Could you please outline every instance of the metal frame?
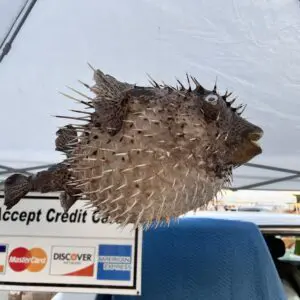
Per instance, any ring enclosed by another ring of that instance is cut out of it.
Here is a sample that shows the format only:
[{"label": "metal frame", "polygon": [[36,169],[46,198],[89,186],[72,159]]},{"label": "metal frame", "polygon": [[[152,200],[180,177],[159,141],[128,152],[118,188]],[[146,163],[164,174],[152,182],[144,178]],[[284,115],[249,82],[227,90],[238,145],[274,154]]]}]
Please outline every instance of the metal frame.
[{"label": "metal frame", "polygon": [[[249,167],[267,170],[291,174],[291,175],[281,177],[263,181],[260,181],[252,184],[239,186],[235,187],[230,187],[229,190],[234,191],[243,190],[247,190],[259,187],[264,187],[264,186],[280,182],[287,181],[297,178],[300,178],[300,171],[295,170],[265,165],[251,163],[247,163],[243,166]],[[0,165],[0,172],[0,176],[4,175],[8,175],[14,173],[20,173],[26,175],[32,175],[35,173],[31,171],[43,170],[50,167],[55,164],[46,164],[44,165],[39,165],[23,168],[15,168],[5,165]],[[4,180],[0,182],[0,190],[3,190],[3,186]]]},{"label": "metal frame", "polygon": [[259,164],[249,163],[248,163],[244,166],[250,167],[279,172],[290,174],[293,174],[291,175],[277,178],[258,182],[253,184],[245,185],[237,187],[231,187],[230,190],[235,191],[242,190],[246,190],[264,186],[280,182],[291,180],[300,177],[300,171],[295,170],[291,169],[277,167]]},{"label": "metal frame", "polygon": [[[7,175],[14,173],[19,173],[25,175],[33,175],[34,173],[30,171],[33,171],[42,170],[50,167],[54,165],[52,164],[47,164],[43,165],[40,165],[23,168],[16,168],[5,165],[0,165],[0,176]],[[4,190],[3,189],[4,180],[1,180],[0,183],[0,191]]]},{"label": "metal frame", "polygon": [[37,1],[38,0],[27,0],[19,12],[12,24],[6,35],[0,45],[0,63],[2,62],[4,58],[10,51],[12,47],[13,43],[26,20],[31,12]]}]

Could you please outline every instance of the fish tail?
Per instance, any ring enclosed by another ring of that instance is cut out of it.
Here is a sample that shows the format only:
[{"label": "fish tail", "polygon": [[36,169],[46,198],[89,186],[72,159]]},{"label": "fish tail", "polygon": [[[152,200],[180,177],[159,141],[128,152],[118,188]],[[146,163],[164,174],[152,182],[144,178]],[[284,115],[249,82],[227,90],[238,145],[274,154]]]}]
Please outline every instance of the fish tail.
[{"label": "fish tail", "polygon": [[4,205],[5,205],[7,209],[11,209],[13,207],[30,191],[31,185],[31,176],[26,176],[22,174],[13,174],[6,179],[4,183]]},{"label": "fish tail", "polygon": [[68,212],[69,210],[74,204],[77,200],[77,197],[69,195],[69,194],[65,192],[61,192],[59,197],[60,201],[60,203],[64,211],[64,212]]}]

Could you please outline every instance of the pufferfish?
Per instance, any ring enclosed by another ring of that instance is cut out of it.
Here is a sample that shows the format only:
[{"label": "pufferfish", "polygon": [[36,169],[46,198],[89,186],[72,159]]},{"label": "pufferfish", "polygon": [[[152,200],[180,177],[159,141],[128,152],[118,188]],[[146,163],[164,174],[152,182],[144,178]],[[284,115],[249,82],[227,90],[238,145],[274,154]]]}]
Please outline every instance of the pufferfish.
[{"label": "pufferfish", "polygon": [[71,196],[85,198],[88,204],[102,215],[109,217],[111,221],[122,225],[133,224],[135,228],[141,225],[150,226],[154,221],[158,224],[178,217],[192,210],[203,209],[213,200],[222,189],[229,187],[233,169],[244,164],[263,152],[257,142],[263,135],[263,130],[258,126],[248,121],[242,117],[243,106],[233,107],[234,99],[230,100],[231,94],[227,92],[223,95],[218,93],[216,83],[212,90],[205,89],[194,76],[186,75],[187,81],[186,87],[179,79],[177,88],[150,80],[150,87],[138,86],[122,82],[110,75],[105,75],[101,70],[94,70],[94,79],[96,83],[93,87],[83,84],[95,94],[93,98],[79,92],[87,101],[74,99],[90,108],[92,112],[71,110],[81,115],[77,117],[56,116],[83,121],[83,124],[72,124],[78,134],[78,140],[69,152],[66,165],[70,175],[66,177],[69,194],[72,189],[80,192]]}]

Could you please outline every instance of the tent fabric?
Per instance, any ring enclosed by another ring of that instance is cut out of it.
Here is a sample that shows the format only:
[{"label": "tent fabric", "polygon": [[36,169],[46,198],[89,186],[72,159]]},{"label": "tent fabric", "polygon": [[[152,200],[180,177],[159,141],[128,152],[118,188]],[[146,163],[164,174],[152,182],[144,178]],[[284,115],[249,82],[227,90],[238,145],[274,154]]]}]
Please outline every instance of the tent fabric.
[{"label": "tent fabric", "polygon": [[[2,129],[0,155],[0,165],[19,167],[42,165],[62,160],[61,154],[54,151],[55,130],[67,122],[51,117],[57,114],[69,114],[68,109],[78,109],[77,105],[57,92],[70,92],[65,86],[70,86],[87,93],[77,80],[92,83],[92,74],[86,62],[122,80],[142,85],[148,83],[147,73],[157,80],[176,85],[175,76],[184,82],[186,71],[195,77],[207,88],[213,87],[216,77],[220,92],[231,91],[238,97],[237,103],[248,104],[244,116],[263,128],[265,132],[262,142],[263,154],[251,161],[261,164],[300,170],[299,150],[299,132],[300,128],[299,103],[300,84],[299,80],[300,50],[300,4],[299,0],[273,1],[245,0],[228,2],[221,0],[204,1],[190,0],[144,0],[112,1],[96,0],[83,1],[63,0],[45,0],[37,2],[14,42],[12,49],[0,65],[0,82],[1,100],[0,125]],[[239,186],[288,174],[245,167],[235,170],[233,186]],[[272,189],[299,189],[300,183],[299,178],[266,186]],[[9,9],[0,9],[0,27],[7,28],[7,18],[3,18]],[[15,1],[6,1],[5,7],[12,6]]]},{"label": "tent fabric", "polygon": [[[239,300],[243,299],[252,300],[281,300],[286,299],[281,282],[262,235],[257,226],[249,222],[195,218],[184,218],[168,227],[163,227],[146,231],[143,238],[142,277],[142,296],[111,296],[115,300],[132,300],[136,299],[147,300],[176,300],[189,299],[194,300],[198,299],[213,300]],[[103,296],[99,295],[96,300],[103,300]]]}]

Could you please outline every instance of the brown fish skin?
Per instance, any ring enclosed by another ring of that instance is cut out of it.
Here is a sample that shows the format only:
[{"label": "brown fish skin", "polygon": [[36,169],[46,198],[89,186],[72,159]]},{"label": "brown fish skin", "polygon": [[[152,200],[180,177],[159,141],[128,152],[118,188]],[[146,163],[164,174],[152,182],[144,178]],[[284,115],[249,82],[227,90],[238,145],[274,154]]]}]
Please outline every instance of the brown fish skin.
[{"label": "brown fish skin", "polygon": [[14,206],[30,191],[31,187],[31,176],[26,176],[22,174],[14,174],[10,176],[4,181],[4,205],[5,205],[7,209],[11,209]]},{"label": "brown fish skin", "polygon": [[71,125],[66,125],[58,130],[56,133],[57,137],[55,141],[55,150],[58,151],[65,153],[67,157],[70,155],[75,147],[78,141],[78,138],[76,129]]},{"label": "brown fish skin", "polygon": [[[85,132],[77,146],[70,156],[70,168],[74,175],[70,183],[80,187],[83,196],[90,200],[90,205],[110,217],[114,221],[124,225],[131,223],[137,225],[177,217],[191,210],[202,209],[215,197],[218,192],[230,185],[233,168],[239,167],[261,153],[263,149],[255,142],[263,136],[263,129],[241,117],[243,107],[232,107],[234,99],[230,99],[230,94],[219,95],[216,84],[212,90],[205,89],[194,77],[187,76],[188,86],[186,87],[178,80],[179,88],[159,84],[152,80],[152,87],[140,87],[124,83],[96,69],[93,76],[97,84],[90,89],[97,95],[89,103],[95,108],[90,119],[79,128]],[[191,82],[196,85],[192,89]]]},{"label": "brown fish skin", "polygon": [[[211,105],[208,101],[200,101],[198,109],[203,113],[203,117],[208,124],[218,125],[221,134],[223,128],[230,128],[231,132],[229,135],[224,129],[222,134],[227,135],[225,144],[237,150],[231,153],[231,163],[233,167],[237,167],[246,163],[256,156],[262,153],[262,149],[257,142],[263,135],[263,131],[260,127],[255,125],[240,116],[245,109],[245,106],[232,107],[237,98],[230,99],[231,93],[227,92],[222,96],[217,93],[217,86],[215,85],[212,91],[203,88],[195,78],[187,75],[189,87],[185,88],[179,80],[180,90],[164,84],[160,85],[151,78],[150,82],[154,87],[143,87],[121,82],[112,76],[105,74],[99,70],[94,70],[94,79],[97,84],[92,88],[96,95],[92,103],[95,111],[91,118],[89,126],[93,125],[102,131],[113,135],[121,130],[123,124],[123,120],[127,115],[128,98],[133,102],[146,103],[150,101],[159,101],[159,99],[170,103],[178,97],[181,97],[183,101],[188,97],[197,96],[199,99],[207,97],[217,98],[216,104]],[[195,83],[196,87],[192,91],[190,81]]]},{"label": "brown fish skin", "polygon": [[[56,133],[57,137],[55,141],[56,151],[64,152],[68,159],[76,147],[78,143],[78,139],[77,130],[71,125],[66,125],[58,130]],[[60,192],[59,200],[60,199],[61,206],[65,212],[69,211],[69,210],[80,197],[76,196],[81,191],[69,185],[67,185],[67,181],[63,183],[64,191]],[[69,168],[69,164],[66,159],[63,163],[64,166]]]}]

